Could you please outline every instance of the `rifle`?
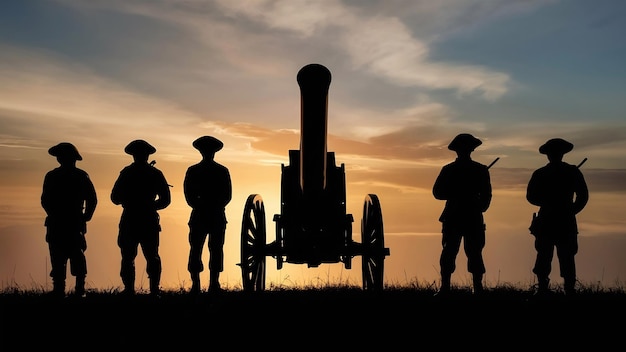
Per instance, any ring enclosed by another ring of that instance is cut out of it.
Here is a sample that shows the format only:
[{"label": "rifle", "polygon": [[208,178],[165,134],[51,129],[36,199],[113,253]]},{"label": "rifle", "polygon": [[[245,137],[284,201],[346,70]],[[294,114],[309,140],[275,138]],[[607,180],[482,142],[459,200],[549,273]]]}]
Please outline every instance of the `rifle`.
[{"label": "rifle", "polygon": [[579,168],[586,162],[588,158],[586,156],[577,166],[577,168]]},{"label": "rifle", "polygon": [[498,157],[488,165],[487,169],[490,169],[500,158]]}]

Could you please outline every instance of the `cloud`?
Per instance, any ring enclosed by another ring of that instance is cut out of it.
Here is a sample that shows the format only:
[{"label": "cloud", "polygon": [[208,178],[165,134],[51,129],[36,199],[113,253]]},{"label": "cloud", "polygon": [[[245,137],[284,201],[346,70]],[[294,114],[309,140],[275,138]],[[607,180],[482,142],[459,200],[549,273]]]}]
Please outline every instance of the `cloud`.
[{"label": "cloud", "polygon": [[310,37],[317,31],[336,23],[344,16],[348,15],[347,11],[339,2],[332,0],[317,1],[313,2],[304,0],[282,1],[267,0],[257,1],[237,1],[219,0],[217,1],[227,14],[235,16],[242,15],[246,17],[263,23],[272,28],[284,29],[298,33],[303,37]]},{"label": "cloud", "polygon": [[402,7],[396,8],[396,12],[383,15],[370,14],[362,9],[368,5],[348,6],[337,0],[328,0],[315,2],[286,0],[280,1],[217,1],[218,6],[201,1],[119,2],[97,2],[89,5],[73,2],[75,6],[107,7],[112,10],[148,16],[183,27],[222,58],[213,60],[256,73],[269,72],[275,73],[286,72],[280,67],[290,67],[285,55],[295,58],[301,53],[289,53],[290,48],[299,47],[299,51],[308,50],[300,44],[306,40],[314,50],[324,52],[326,56],[346,55],[352,63],[353,69],[362,71],[399,87],[415,87],[430,90],[450,89],[463,94],[477,94],[488,100],[495,100],[507,92],[510,79],[507,74],[479,66],[432,61],[429,57],[429,44],[414,35],[408,25],[401,20]]},{"label": "cloud", "polygon": [[[56,140],[50,140],[50,136],[66,138],[92,145],[98,140],[105,144],[117,140],[129,141],[140,136],[161,134],[164,139],[175,140],[178,133],[198,123],[200,119],[195,115],[171,102],[151,97],[137,92],[96,74],[82,65],[66,62],[62,58],[47,52],[31,51],[2,45],[3,54],[0,58],[0,74],[4,78],[0,89],[0,123],[3,127],[5,141],[10,140],[13,145],[21,142],[24,146],[44,144],[48,145]],[[106,145],[101,145],[102,153],[107,149]],[[15,134],[9,135],[9,130]]]},{"label": "cloud", "polygon": [[394,84],[402,86],[414,86],[431,89],[454,89],[464,94],[476,92],[489,100],[495,100],[506,93],[509,77],[505,74],[493,71],[483,67],[429,61],[429,49],[427,44],[413,37],[407,27],[396,18],[373,18],[364,20],[358,19],[354,25],[347,27],[341,42],[342,46],[346,48],[357,70],[361,68]]},{"label": "cloud", "polygon": [[583,175],[584,173],[590,192],[622,193],[626,193],[626,170],[622,169],[593,169],[589,170],[584,170]]},{"label": "cloud", "polygon": [[538,122],[512,121],[506,125],[498,124],[491,124],[485,130],[483,147],[492,155],[496,155],[510,159],[510,161],[505,161],[507,167],[534,167],[546,163],[546,157],[538,153],[538,148],[549,139],[558,137],[566,139],[574,144],[573,151],[565,155],[564,160],[577,165],[585,157],[590,158],[584,168],[603,168],[610,169],[626,163],[626,156],[623,152],[626,148],[626,125],[619,121],[608,121],[599,125],[594,121],[579,122],[565,121],[544,121]]},{"label": "cloud", "polygon": [[[342,137],[332,134],[328,135],[328,150],[336,153],[337,163],[344,163],[351,174],[351,181],[357,183],[376,183],[380,186],[406,191],[413,189],[429,189],[440,167],[453,160],[456,156],[446,148],[450,140],[458,131],[453,133],[454,128],[449,126],[426,125],[403,128],[391,133],[384,134],[362,141]],[[487,164],[496,156],[503,158],[491,171],[493,184],[500,190],[517,191],[524,192],[531,174],[536,168],[544,165],[548,161],[535,150],[526,152],[534,167],[524,167],[524,159],[518,160],[518,154],[524,156],[523,150],[518,147],[512,147],[505,153],[497,153],[502,150],[498,145],[500,136],[490,140],[494,150],[480,149],[473,153],[474,159]],[[290,149],[299,149],[299,130],[273,130],[249,124],[234,124],[219,122],[211,124],[213,129],[217,129],[228,135],[248,140],[252,149],[286,158]],[[626,169],[611,169],[585,168],[584,173],[590,188],[595,192],[626,192]],[[469,131],[479,137],[479,131]]]},{"label": "cloud", "polygon": [[221,2],[225,8],[262,22],[271,27],[278,27],[296,32],[305,37],[311,37],[330,28],[339,28],[338,43],[334,46],[346,52],[357,69],[362,69],[391,83],[402,86],[415,86],[430,89],[455,89],[462,93],[477,92],[487,99],[494,100],[506,93],[509,77],[505,74],[474,66],[432,62],[428,58],[429,49],[427,44],[412,35],[408,26],[395,16],[385,16],[357,17],[352,10],[335,1],[329,1],[313,3],[309,2],[296,3],[291,1],[262,1],[242,4],[238,2]]},{"label": "cloud", "polygon": [[[421,126],[401,127],[395,131],[372,136],[364,140],[358,140],[336,135],[331,133],[327,134],[327,149],[336,153],[338,159],[358,160],[358,164],[373,165],[407,164],[415,166],[438,165],[454,158],[454,154],[447,149],[447,145],[455,134],[450,126],[425,125]],[[251,147],[259,151],[286,156],[289,149],[299,149],[300,131],[283,129],[274,130],[247,123],[231,123],[215,121],[203,124],[202,127],[218,130],[223,134],[242,139],[248,141]]]}]

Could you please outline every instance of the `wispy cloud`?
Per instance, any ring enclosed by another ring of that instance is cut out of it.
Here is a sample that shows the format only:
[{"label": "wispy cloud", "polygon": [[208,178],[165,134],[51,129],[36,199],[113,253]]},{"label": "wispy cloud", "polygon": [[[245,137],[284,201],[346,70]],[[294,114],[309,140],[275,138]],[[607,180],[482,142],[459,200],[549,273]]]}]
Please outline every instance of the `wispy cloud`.
[{"label": "wispy cloud", "polygon": [[[428,55],[429,51],[428,44],[412,35],[408,26],[397,17],[387,16],[357,17],[353,13],[359,9],[346,7],[339,2],[330,0],[322,2],[264,1],[243,4],[238,2],[226,1],[220,2],[223,6],[248,17],[262,22],[271,27],[277,27],[293,31],[307,38],[329,30],[337,30],[338,34],[336,48],[348,55],[357,70],[363,70],[397,85],[406,86],[415,86],[430,89],[455,89],[462,93],[477,92],[488,99],[497,99],[506,92],[509,78],[506,74],[475,66],[430,62]],[[300,14],[306,14],[306,18],[301,18]]]},{"label": "wispy cloud", "polygon": [[[92,146],[95,140],[106,143],[119,139],[128,141],[142,135],[142,131],[152,134],[161,129],[166,129],[168,136],[173,139],[177,133],[198,123],[200,119],[193,114],[179,107],[175,103],[153,98],[129,89],[92,72],[87,68],[77,64],[71,64],[62,60],[51,53],[30,51],[6,46],[1,46],[3,54],[0,58],[0,74],[3,78],[3,83],[0,87],[0,124],[5,132],[5,137],[27,144],[52,143],[51,137],[65,136],[78,141],[91,141]],[[7,135],[11,131],[15,132],[14,136]]]},{"label": "wispy cloud", "polygon": [[[151,17],[183,27],[209,48],[216,49],[221,57],[236,67],[245,68],[247,72],[283,71],[276,64],[277,52],[287,53],[296,35],[296,41],[309,40],[317,50],[323,50],[329,55],[344,55],[351,61],[354,69],[364,71],[393,85],[431,90],[448,89],[464,94],[474,93],[490,100],[497,99],[507,92],[510,79],[507,74],[485,67],[455,63],[434,62],[429,59],[429,44],[414,35],[409,26],[396,15],[369,15],[356,6],[350,7],[337,0],[329,0],[316,2],[302,1],[217,1],[218,8],[209,3],[198,1],[119,2],[115,1],[92,3],[88,5],[71,1],[74,5],[107,7],[111,10],[124,11]],[[332,42],[326,42],[329,33],[334,33]],[[223,16],[215,15],[216,10],[222,12]],[[271,50],[263,49],[268,43]],[[256,60],[248,60],[252,56]]]}]

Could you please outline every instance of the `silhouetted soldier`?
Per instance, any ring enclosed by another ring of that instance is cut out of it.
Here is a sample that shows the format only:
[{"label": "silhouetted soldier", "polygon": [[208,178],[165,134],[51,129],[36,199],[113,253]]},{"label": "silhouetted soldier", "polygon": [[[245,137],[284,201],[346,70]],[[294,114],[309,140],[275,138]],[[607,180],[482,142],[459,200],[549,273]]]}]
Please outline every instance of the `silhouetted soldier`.
[{"label": "silhouetted soldier", "polygon": [[204,269],[202,258],[202,253],[205,241],[208,237],[209,261],[208,265],[210,276],[209,290],[220,291],[219,275],[223,270],[224,255],[223,250],[227,220],[225,213],[225,207],[232,199],[232,187],[230,174],[228,169],[214,160],[215,153],[223,148],[223,143],[214,137],[204,136],[195,140],[192,145],[202,154],[202,160],[198,163],[189,167],[186,173],[184,181],[184,192],[187,203],[192,209],[189,220],[189,240],[190,248],[188,266],[192,281],[191,293],[199,293],[201,288],[200,283],[200,274]]},{"label": "silhouetted soldier", "polygon": [[550,292],[549,287],[552,260],[555,247],[560,267],[560,274],[564,281],[564,289],[566,294],[575,294],[576,277],[575,256],[578,250],[576,214],[583,210],[589,199],[587,184],[582,173],[577,166],[562,161],[564,155],[573,149],[573,144],[560,138],[555,138],[549,140],[539,148],[539,153],[547,155],[548,164],[534,171],[528,184],[526,197],[529,203],[540,207],[530,229],[535,238],[534,246],[537,252],[533,271],[536,275],[538,280],[538,293],[543,294]]},{"label": "silhouetted soldier", "polygon": [[162,172],[148,162],[148,156],[156,152],[155,148],[144,140],[134,140],[125,147],[125,152],[133,156],[134,162],[121,170],[120,174],[113,187],[111,195],[112,202],[117,205],[122,205],[123,209],[119,225],[118,244],[121,250],[121,266],[120,275],[125,288],[123,293],[134,294],[135,272],[135,260],[138,253],[138,246],[140,245],[147,264],[146,270],[149,278],[151,294],[158,295],[160,291],[160,281],[162,268],[160,255],[158,250],[161,227],[158,211],[167,207],[171,201],[169,186]]},{"label": "silhouetted soldier", "polygon": [[439,219],[442,223],[442,251],[440,256],[441,284],[440,293],[449,293],[451,276],[457,267],[455,263],[462,239],[467,260],[467,269],[472,274],[474,292],[479,293],[483,291],[482,279],[485,272],[485,267],[482,254],[485,244],[485,228],[483,213],[489,208],[492,197],[492,191],[488,167],[471,159],[470,155],[482,142],[470,134],[463,133],[456,136],[447,147],[458,154],[455,161],[443,167],[433,186],[433,195],[437,199],[446,201],[444,209]]},{"label": "silhouetted soldier", "polygon": [[97,197],[94,186],[87,173],[76,167],[76,161],[83,159],[72,143],[62,142],[50,148],[48,153],[56,157],[60,166],[50,171],[45,175],[41,200],[41,204],[47,215],[44,223],[47,228],[46,239],[49,249],[51,264],[51,270],[50,275],[53,282],[53,294],[59,296],[65,296],[65,285],[68,259],[70,264],[70,272],[76,279],[74,293],[78,296],[85,296],[85,280],[87,272],[86,258],[84,252],[87,248],[87,243],[85,237],[87,230],[86,223],[91,220],[97,206]]}]

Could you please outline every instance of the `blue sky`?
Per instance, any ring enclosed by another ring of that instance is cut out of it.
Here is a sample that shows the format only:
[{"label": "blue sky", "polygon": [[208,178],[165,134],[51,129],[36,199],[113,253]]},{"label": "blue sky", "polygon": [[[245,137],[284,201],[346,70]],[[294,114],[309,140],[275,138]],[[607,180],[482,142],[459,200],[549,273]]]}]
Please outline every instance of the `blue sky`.
[{"label": "blue sky", "polygon": [[[438,233],[437,214],[443,205],[433,200],[429,190],[439,168],[455,156],[445,147],[457,133],[470,132],[484,141],[473,156],[486,165],[497,157],[502,158],[492,170],[496,206],[489,212],[490,227],[500,233],[525,233],[531,208],[524,200],[523,191],[531,171],[547,162],[537,148],[549,138],[563,137],[576,145],[565,160],[576,164],[586,156],[585,173],[592,192],[592,203],[580,220],[585,234],[619,236],[626,229],[621,198],[626,190],[625,172],[626,158],[626,56],[626,3],[622,1],[544,0],[342,1],[118,0],[4,1],[0,7],[0,179],[10,197],[1,204],[0,233],[7,238],[40,226],[42,214],[37,199],[43,174],[56,164],[45,151],[64,139],[75,143],[85,158],[81,165],[92,174],[102,200],[94,222],[102,221],[99,233],[115,232],[106,221],[116,222],[117,209],[106,201],[117,172],[129,161],[121,151],[130,140],[144,138],[157,146],[159,165],[175,186],[181,184],[185,169],[199,157],[190,143],[201,134],[212,134],[226,143],[218,158],[232,169],[237,194],[228,215],[238,219],[247,193],[262,192],[267,196],[269,219],[277,207],[280,164],[287,162],[287,149],[298,149],[300,94],[294,76],[307,63],[325,64],[333,74],[329,95],[328,146],[346,166],[350,203],[357,215],[364,193],[378,193],[387,208],[386,230],[389,234]],[[171,217],[177,232],[184,232],[189,210],[176,192]],[[237,238],[237,220],[232,221],[232,237]],[[626,262],[617,260],[617,268],[626,267]],[[408,210],[420,209],[415,216]]]}]

